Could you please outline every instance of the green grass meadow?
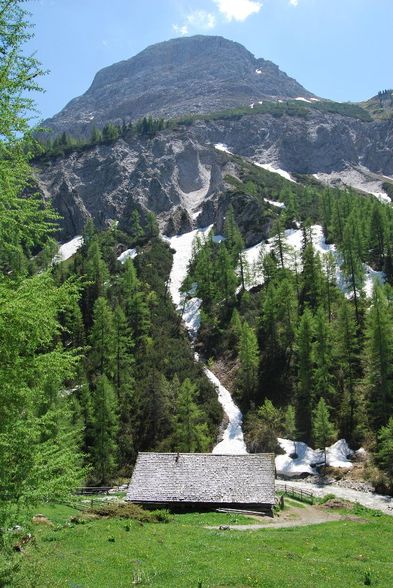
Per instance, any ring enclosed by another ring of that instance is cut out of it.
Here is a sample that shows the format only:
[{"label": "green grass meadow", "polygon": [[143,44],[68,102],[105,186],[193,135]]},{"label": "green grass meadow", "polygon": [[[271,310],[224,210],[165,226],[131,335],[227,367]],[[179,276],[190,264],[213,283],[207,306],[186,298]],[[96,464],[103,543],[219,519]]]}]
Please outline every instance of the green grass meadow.
[{"label": "green grass meadow", "polygon": [[70,517],[80,514],[71,507],[45,505],[37,511],[46,515],[54,525],[34,525],[35,540],[22,553],[15,556],[18,566],[11,583],[2,585],[17,588],[129,588],[137,585],[167,588],[271,587],[278,588],[348,588],[369,585],[389,588],[393,586],[393,517],[373,516],[372,512],[360,508],[355,512],[361,519],[332,522],[313,526],[243,531],[206,529],[206,525],[242,524],[256,522],[240,516],[215,513],[171,515],[166,523],[141,523],[134,520],[114,518],[101,518],[71,523]]}]

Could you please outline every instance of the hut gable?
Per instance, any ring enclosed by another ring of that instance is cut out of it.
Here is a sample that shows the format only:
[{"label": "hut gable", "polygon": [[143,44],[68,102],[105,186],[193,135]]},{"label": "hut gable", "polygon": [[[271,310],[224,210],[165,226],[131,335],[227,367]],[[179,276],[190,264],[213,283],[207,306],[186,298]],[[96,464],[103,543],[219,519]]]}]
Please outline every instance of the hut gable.
[{"label": "hut gable", "polygon": [[170,504],[179,503],[202,504],[273,505],[275,498],[274,475],[274,454],[219,455],[213,454],[139,453],[128,492],[127,500],[139,503]]}]

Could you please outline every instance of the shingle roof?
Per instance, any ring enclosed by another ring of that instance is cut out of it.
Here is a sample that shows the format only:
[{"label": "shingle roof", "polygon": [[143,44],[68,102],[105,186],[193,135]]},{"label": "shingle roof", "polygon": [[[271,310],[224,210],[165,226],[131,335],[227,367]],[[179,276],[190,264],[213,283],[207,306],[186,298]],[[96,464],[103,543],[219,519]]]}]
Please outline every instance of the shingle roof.
[{"label": "shingle roof", "polygon": [[274,478],[275,470],[273,454],[221,455],[211,454],[139,453],[128,491],[127,500],[137,502],[170,503],[176,502],[197,503],[254,504],[274,504],[275,494]]}]

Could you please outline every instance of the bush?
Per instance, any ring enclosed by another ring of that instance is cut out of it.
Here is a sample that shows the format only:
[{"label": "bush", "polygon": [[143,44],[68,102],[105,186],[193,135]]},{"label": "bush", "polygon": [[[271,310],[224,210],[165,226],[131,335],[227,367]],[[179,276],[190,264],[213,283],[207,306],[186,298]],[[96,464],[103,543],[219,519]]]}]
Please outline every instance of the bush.
[{"label": "bush", "polygon": [[319,504],[324,504],[329,501],[332,500],[333,500],[337,497],[334,494],[330,493],[319,499]]},{"label": "bush", "polygon": [[87,512],[95,515],[101,517],[129,519],[135,520],[143,523],[168,522],[169,522],[170,518],[169,512],[165,510],[148,511],[137,505],[125,502],[123,503],[109,503],[90,508]]}]

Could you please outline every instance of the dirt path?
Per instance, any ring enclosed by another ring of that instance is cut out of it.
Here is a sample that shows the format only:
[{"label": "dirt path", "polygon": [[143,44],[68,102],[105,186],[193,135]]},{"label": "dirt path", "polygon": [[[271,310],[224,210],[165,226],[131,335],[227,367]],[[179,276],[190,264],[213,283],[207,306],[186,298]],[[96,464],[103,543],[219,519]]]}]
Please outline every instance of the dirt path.
[{"label": "dirt path", "polygon": [[254,516],[251,518],[262,521],[259,523],[244,525],[233,525],[207,526],[208,529],[223,530],[252,531],[269,528],[286,528],[298,526],[303,526],[321,524],[328,522],[342,520],[348,520],[361,522],[362,518],[330,511],[322,505],[313,506],[307,505],[302,508],[296,507],[291,507],[281,512],[273,518],[260,517]]}]

